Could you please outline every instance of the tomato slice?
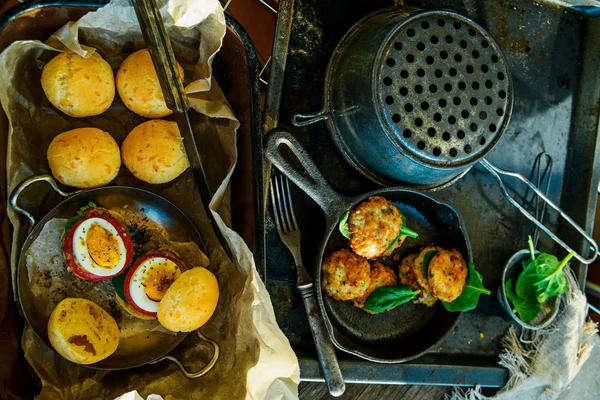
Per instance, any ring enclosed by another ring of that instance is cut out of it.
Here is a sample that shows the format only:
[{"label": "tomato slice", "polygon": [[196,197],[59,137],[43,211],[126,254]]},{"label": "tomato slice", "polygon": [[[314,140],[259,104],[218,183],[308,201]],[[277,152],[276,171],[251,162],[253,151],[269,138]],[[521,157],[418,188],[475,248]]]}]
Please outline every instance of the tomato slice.
[{"label": "tomato slice", "polygon": [[[70,229],[64,241],[63,248],[64,257],[68,267],[68,269],[80,278],[92,281],[99,281],[109,279],[124,272],[133,259],[133,243],[127,230],[120,222],[113,218],[105,215],[92,215],[76,222]],[[88,271],[81,267],[76,260],[73,251],[73,240],[75,231],[79,225],[90,218],[100,218],[110,223],[115,228],[123,242],[126,250],[126,260],[122,269],[109,276],[99,276]]]},{"label": "tomato slice", "polygon": [[[129,304],[137,311],[145,315],[156,316],[157,312],[152,312],[145,309],[136,304],[131,294],[131,280],[136,271],[140,268],[145,261],[152,258],[159,257],[167,259],[176,264],[182,274],[187,269],[183,262],[174,257],[170,254],[158,251],[154,251],[146,254],[136,260],[129,270],[125,279],[124,286],[124,293]],[[160,302],[149,299],[151,301],[159,303]]]}]

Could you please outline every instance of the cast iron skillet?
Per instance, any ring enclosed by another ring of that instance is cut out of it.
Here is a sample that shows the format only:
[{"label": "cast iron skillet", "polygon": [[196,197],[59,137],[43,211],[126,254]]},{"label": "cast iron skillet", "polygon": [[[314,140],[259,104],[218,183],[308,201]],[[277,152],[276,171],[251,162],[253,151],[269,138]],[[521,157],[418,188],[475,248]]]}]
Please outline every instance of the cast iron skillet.
[{"label": "cast iron skillet", "polygon": [[[101,207],[117,211],[128,209],[144,216],[163,227],[169,234],[170,241],[193,241],[203,250],[204,244],[194,225],[184,213],[172,203],[153,193],[140,189],[129,187],[107,187],[66,193],[59,188],[53,178],[48,175],[40,175],[29,178],[16,187],[11,196],[10,202],[14,210],[27,217],[32,227],[21,249],[17,270],[17,279],[18,295],[24,316],[39,338],[51,348],[47,333],[48,318],[40,314],[35,305],[36,299],[29,287],[25,253],[36,239],[47,222],[55,218],[72,218],[80,208],[92,202]],[[100,369],[126,369],[149,363],[154,363],[167,359],[176,362],[188,378],[202,376],[212,368],[219,355],[219,348],[217,343],[204,336],[197,330],[199,336],[213,345],[215,352],[212,360],[198,372],[191,373],[185,370],[178,360],[167,354],[184,339],[187,333],[168,334],[156,331],[146,333],[121,340],[115,353],[102,361],[85,366]],[[30,185],[42,181],[48,182],[58,194],[67,198],[37,223],[31,214],[19,206],[19,196]]]},{"label": "cast iron skillet", "polygon": [[[339,349],[371,361],[386,363],[404,362],[420,356],[440,343],[452,330],[459,320],[461,313],[448,312],[439,301],[432,307],[407,303],[383,314],[371,315],[355,307],[349,302],[338,301],[323,295],[321,288],[321,262],[324,257],[341,248],[348,248],[348,240],[338,231],[338,222],[345,212],[369,197],[376,195],[384,197],[393,202],[405,216],[411,228],[419,233],[418,239],[407,239],[398,251],[401,257],[418,251],[432,242],[446,249],[456,248],[466,260],[472,261],[471,248],[462,217],[450,206],[436,200],[432,197],[413,190],[400,188],[389,188],[373,191],[357,197],[342,197],[330,187],[305,151],[290,133],[275,129],[269,136],[266,147],[266,154],[270,161],[311,197],[324,211],[326,218],[326,233],[318,251],[314,272],[315,288],[319,304],[322,310],[326,326],[333,342]],[[296,169],[282,153],[281,145],[288,147],[298,159],[308,175]],[[392,267],[391,256],[382,262]]]}]

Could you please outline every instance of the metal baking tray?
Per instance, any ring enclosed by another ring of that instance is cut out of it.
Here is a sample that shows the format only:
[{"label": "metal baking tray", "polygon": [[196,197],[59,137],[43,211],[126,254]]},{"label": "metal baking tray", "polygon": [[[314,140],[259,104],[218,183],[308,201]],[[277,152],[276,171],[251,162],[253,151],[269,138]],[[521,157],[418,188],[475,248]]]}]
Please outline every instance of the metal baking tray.
[{"label": "metal baking tray", "polygon": [[[512,119],[501,141],[487,158],[499,167],[530,175],[535,157],[544,150],[553,157],[554,163],[549,196],[591,234],[593,224],[599,178],[598,124],[600,97],[600,9],[596,1],[536,1],[525,0],[495,1],[430,0],[400,2],[414,7],[454,10],[479,22],[493,35],[505,53],[515,84],[515,104]],[[451,335],[428,355],[404,364],[380,365],[337,352],[346,382],[445,385],[502,387],[508,378],[508,372],[497,364],[501,338],[512,322],[495,298],[503,266],[514,252],[526,247],[527,235],[533,233],[535,227],[509,205],[489,174],[477,167],[453,185],[432,194],[456,207],[464,217],[473,249],[475,263],[492,295],[482,296],[477,309],[464,315]],[[274,50],[289,47],[286,58],[274,52],[264,122],[287,129],[301,142],[332,186],[341,194],[353,196],[374,189],[375,185],[352,171],[337,152],[323,123],[301,129],[295,128],[290,123],[293,113],[310,113],[321,109],[325,70],[334,47],[345,31],[364,16],[385,7],[393,7],[395,2],[387,0],[283,0],[280,5]],[[266,285],[271,294],[278,322],[300,358],[301,380],[316,381],[323,380],[301,299],[296,291],[292,256],[279,240],[270,212],[266,212]],[[311,267],[324,231],[324,219],[321,210],[295,186],[293,196],[302,234],[302,252],[307,267]],[[556,224],[552,215],[548,215],[546,224],[555,224],[555,231],[578,251],[586,252],[584,242],[571,230]],[[562,253],[543,234],[539,246],[544,251]],[[524,187],[513,184],[514,195],[529,207]],[[572,263],[581,285],[585,281],[587,266]]]},{"label": "metal baking tray", "polygon": [[[256,256],[258,270],[262,272],[263,268],[259,261],[264,259],[262,252],[264,232],[262,213],[264,206],[260,190],[263,179],[260,98],[260,91],[258,77],[259,69],[255,49],[246,32],[231,16],[226,15],[227,29],[221,50],[217,54],[213,63],[214,75],[232,107],[241,125],[237,130],[238,160],[231,184],[231,207],[233,228],[241,235]],[[64,1],[30,1],[15,7],[0,16],[0,52],[15,40],[44,40],[67,22],[77,20],[86,13],[105,5],[109,1]],[[6,152],[8,129],[8,123],[5,113],[0,109],[0,186],[5,189],[0,190],[0,200],[6,205]],[[4,246],[10,248],[9,232],[11,228],[4,209],[0,211],[3,230]],[[50,208],[61,200],[53,197],[47,199]],[[9,260],[0,260],[2,268],[8,268]]]}]

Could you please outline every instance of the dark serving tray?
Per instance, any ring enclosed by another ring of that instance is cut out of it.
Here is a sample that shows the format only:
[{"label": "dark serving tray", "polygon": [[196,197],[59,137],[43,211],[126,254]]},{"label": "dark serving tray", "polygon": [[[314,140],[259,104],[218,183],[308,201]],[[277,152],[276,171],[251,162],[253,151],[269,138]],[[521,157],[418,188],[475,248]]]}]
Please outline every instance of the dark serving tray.
[{"label": "dark serving tray", "polygon": [[[487,158],[500,167],[529,176],[536,156],[544,150],[553,157],[554,163],[549,196],[590,233],[592,229],[599,178],[598,125],[600,97],[600,14],[600,3],[592,1],[573,1],[571,6],[551,0],[534,2],[527,0],[497,1],[430,0],[403,2],[414,7],[452,9],[481,23],[494,36],[506,55],[515,85],[515,104],[512,119],[500,142]],[[514,252],[527,247],[527,235],[533,233],[535,227],[505,201],[492,177],[478,166],[455,184],[431,194],[457,207],[464,217],[473,249],[475,263],[492,295],[482,296],[477,309],[464,315],[450,336],[429,354],[409,363],[381,366],[338,351],[343,374],[347,382],[417,384],[503,386],[508,376],[507,371],[497,364],[501,338],[512,322],[495,297],[503,265]],[[321,109],[325,70],[333,49],[343,33],[362,17],[381,8],[395,6],[391,0],[282,0],[279,15],[265,114],[265,129],[277,126],[288,129],[305,147],[332,186],[343,195],[356,195],[374,189],[375,185],[355,173],[337,153],[323,123],[301,129],[295,128],[290,123],[293,113],[310,113]],[[302,380],[323,380],[301,299],[296,289],[292,257],[279,239],[269,212],[267,212],[265,238],[267,287],[271,294],[278,321],[299,356]],[[294,200],[302,234],[302,250],[305,263],[311,268],[324,230],[324,218],[321,211],[307,196],[294,187]],[[585,242],[569,228],[558,224],[551,212],[545,221],[577,251],[586,253]],[[524,187],[511,182],[513,195],[528,207],[531,201]],[[542,235],[539,249],[560,255],[563,251]],[[585,281],[587,266],[572,263],[581,284]],[[276,52],[288,46],[287,58]]]},{"label": "dark serving tray", "polygon": [[[260,217],[264,206],[261,188],[263,179],[260,100],[258,60],[253,45],[244,29],[231,16],[226,15],[227,30],[222,47],[213,62],[213,72],[240,123],[237,133],[238,161],[231,182],[231,207],[233,228],[240,234],[255,254],[259,271],[264,269],[259,263],[263,260],[264,219]],[[19,40],[45,40],[67,22],[77,20],[87,13],[105,5],[108,0],[34,0],[17,6],[0,15],[0,52],[13,42]],[[0,384],[0,392],[13,393],[15,397],[33,397],[36,385],[26,379],[26,362],[22,354],[1,354],[0,359],[0,381],[7,385]],[[5,113],[0,109],[0,187],[0,200],[6,205],[6,154],[8,131],[8,123]],[[0,234],[0,242],[4,248],[0,253],[0,276],[10,278],[10,266],[7,256],[11,240],[7,234],[11,229],[6,213],[6,206],[0,210],[0,220],[4,234]],[[16,312],[16,306],[11,302],[6,304],[6,318],[0,320],[0,336],[7,336],[6,347],[17,330],[22,328],[23,320],[14,318],[18,328],[11,326]],[[12,298],[10,285],[0,281],[0,298]],[[50,208],[60,202],[58,198],[53,197],[42,200]],[[19,361],[13,359],[18,356]]]}]

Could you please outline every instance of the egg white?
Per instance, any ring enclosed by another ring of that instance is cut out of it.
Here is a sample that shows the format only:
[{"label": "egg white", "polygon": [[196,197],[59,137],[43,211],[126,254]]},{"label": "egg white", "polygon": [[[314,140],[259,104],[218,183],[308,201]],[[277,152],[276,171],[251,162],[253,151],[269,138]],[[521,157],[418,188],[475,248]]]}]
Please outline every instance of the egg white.
[{"label": "egg white", "polygon": [[[106,277],[111,276],[124,268],[126,260],[126,248],[124,243],[118,232],[111,223],[101,218],[90,218],[83,221],[76,229],[73,235],[73,254],[80,267],[88,272],[98,276]],[[119,245],[119,262],[115,267],[111,268],[102,267],[95,263],[89,253],[87,242],[87,234],[89,230],[94,224],[98,224],[112,234],[116,239]]]},{"label": "egg white", "polygon": [[147,296],[144,290],[145,289],[146,273],[149,269],[155,265],[162,263],[166,263],[170,268],[174,267],[176,269],[175,280],[181,273],[178,266],[172,261],[163,257],[151,257],[139,264],[139,265],[133,274],[129,283],[129,293],[134,303],[139,307],[148,312],[157,313],[159,301],[154,301]]}]

